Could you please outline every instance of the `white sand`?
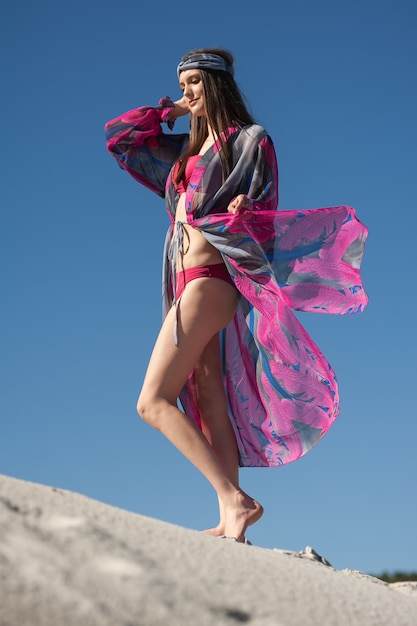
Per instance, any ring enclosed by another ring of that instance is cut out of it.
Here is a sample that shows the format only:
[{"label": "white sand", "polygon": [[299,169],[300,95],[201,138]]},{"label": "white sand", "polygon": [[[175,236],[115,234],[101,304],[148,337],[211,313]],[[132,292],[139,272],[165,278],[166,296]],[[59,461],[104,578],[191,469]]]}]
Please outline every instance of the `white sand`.
[{"label": "white sand", "polygon": [[0,626],[217,626],[243,624],[253,626],[417,626],[417,583],[390,585],[356,572],[335,570],[303,554],[246,546],[230,541],[208,537],[193,531],[124,511],[71,492],[0,476]]}]

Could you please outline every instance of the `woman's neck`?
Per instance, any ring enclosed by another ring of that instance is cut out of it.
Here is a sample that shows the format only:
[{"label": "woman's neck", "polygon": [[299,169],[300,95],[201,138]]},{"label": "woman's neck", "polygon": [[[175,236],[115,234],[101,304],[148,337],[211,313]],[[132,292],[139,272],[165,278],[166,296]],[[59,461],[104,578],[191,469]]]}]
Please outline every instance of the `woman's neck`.
[{"label": "woman's neck", "polygon": [[217,138],[217,137],[211,128],[212,127],[208,127],[208,130],[207,135],[201,146],[200,150],[200,154],[204,154],[215,142]]},{"label": "woman's neck", "polygon": [[216,141],[217,137],[210,125],[208,125],[207,128],[207,135],[206,140],[207,142],[210,141],[214,143]]}]

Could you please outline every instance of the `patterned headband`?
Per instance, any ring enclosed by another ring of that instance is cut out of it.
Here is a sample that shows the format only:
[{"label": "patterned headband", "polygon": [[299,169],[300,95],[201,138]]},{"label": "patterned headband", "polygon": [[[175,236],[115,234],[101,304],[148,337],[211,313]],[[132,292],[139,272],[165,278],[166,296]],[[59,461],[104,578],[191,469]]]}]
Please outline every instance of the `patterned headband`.
[{"label": "patterned headband", "polygon": [[197,69],[208,70],[206,69],[228,72],[232,77],[234,74],[233,68],[222,56],[215,54],[192,54],[183,61],[180,62],[177,68],[177,75],[179,76],[181,71],[192,69]]}]

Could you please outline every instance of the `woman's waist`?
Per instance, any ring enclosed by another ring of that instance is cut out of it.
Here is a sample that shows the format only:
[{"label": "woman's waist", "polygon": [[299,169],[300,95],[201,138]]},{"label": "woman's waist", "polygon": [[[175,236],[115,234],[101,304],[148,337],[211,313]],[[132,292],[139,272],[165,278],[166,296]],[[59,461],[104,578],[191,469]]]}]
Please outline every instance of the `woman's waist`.
[{"label": "woman's waist", "polygon": [[171,258],[176,258],[177,262],[180,267],[191,267],[202,264],[208,265],[221,262],[222,258],[217,249],[210,243],[199,229],[180,221],[176,221],[173,226],[170,249],[172,253]]},{"label": "woman's waist", "polygon": [[187,269],[200,266],[205,266],[216,265],[223,262],[220,252],[210,244],[209,244],[203,249],[196,247],[195,249],[191,248],[183,254],[179,253],[176,260],[177,260],[176,265],[177,271],[181,269]]}]

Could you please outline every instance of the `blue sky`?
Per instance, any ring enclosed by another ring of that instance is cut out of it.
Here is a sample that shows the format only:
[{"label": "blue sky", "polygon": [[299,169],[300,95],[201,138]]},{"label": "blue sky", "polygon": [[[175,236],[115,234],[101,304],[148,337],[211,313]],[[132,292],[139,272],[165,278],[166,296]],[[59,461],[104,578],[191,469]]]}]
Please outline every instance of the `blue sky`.
[{"label": "blue sky", "polygon": [[340,381],[343,413],[325,439],[304,459],[283,468],[242,470],[242,486],[265,504],[265,516],[248,534],[255,544],[299,551],[310,544],[336,567],[367,571],[417,570],[416,497],[415,309],[416,153],[416,4],[410,0],[332,0],[269,2],[258,8],[238,2],[129,3],[48,0],[36,3],[3,1],[1,11],[2,84],[1,285],[0,473],[69,489],[142,514],[199,530],[216,522],[216,499],[211,487],[173,447],[135,416],[136,399],[160,322],[161,249],[168,222],[162,201],[128,177],[105,152],[103,123],[134,106],[156,103],[162,95],[179,96],[175,68],[182,53],[200,46],[223,46],[236,56],[236,76],[256,118],[274,139],[280,167],[280,209],[295,209],[350,204],[370,231],[362,273],[371,301],[365,313],[354,318],[300,314],[300,319],[333,365]]}]

